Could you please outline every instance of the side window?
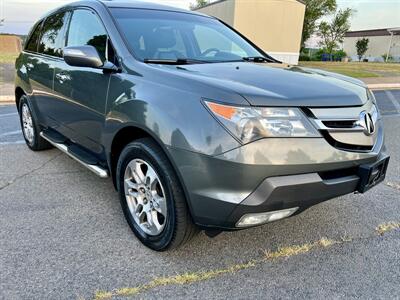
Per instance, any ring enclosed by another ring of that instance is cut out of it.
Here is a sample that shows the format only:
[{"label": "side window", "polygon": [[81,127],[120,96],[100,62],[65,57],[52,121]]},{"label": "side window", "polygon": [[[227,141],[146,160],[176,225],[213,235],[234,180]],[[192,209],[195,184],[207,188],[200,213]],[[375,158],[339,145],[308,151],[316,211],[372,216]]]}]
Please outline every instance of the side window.
[{"label": "side window", "polygon": [[39,45],[39,53],[41,53],[53,56],[62,57],[62,49],[64,45],[64,40],[65,24],[67,20],[67,12],[63,12],[58,14],[53,15],[47,18],[46,19],[42,28],[42,36]]},{"label": "side window", "polygon": [[103,61],[107,60],[106,59],[107,39],[107,34],[104,28],[99,19],[94,12],[87,10],[79,9],[74,11],[71,19],[69,31],[68,30],[67,46],[77,46],[90,45],[95,47]]},{"label": "side window", "polygon": [[38,46],[38,41],[40,36],[42,24],[43,24],[43,21],[40,21],[36,26],[32,32],[28,40],[27,41],[25,48],[25,50],[35,52],[37,52]]}]

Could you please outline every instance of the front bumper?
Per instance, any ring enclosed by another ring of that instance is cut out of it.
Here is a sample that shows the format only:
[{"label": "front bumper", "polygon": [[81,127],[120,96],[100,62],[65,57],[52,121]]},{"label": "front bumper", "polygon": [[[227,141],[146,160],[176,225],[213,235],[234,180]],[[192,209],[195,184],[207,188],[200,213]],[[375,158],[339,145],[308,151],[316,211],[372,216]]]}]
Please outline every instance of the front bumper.
[{"label": "front bumper", "polygon": [[279,138],[263,139],[216,156],[210,156],[174,148],[168,148],[170,154],[178,169],[188,197],[189,206],[195,223],[203,227],[223,229],[239,229],[237,224],[241,217],[246,214],[274,211],[295,207],[299,207],[299,212],[317,203],[356,191],[360,180],[358,169],[360,165],[371,164],[378,160],[384,155],[383,136],[383,130],[381,126],[376,143],[371,152],[353,152],[340,150],[332,146],[322,138]]}]

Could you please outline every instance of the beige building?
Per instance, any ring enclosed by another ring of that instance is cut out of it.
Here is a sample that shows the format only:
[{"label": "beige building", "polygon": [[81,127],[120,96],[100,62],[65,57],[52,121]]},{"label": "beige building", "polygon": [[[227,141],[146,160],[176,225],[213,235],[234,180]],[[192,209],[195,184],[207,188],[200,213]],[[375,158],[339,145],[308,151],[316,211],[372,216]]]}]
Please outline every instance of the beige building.
[{"label": "beige building", "polygon": [[203,8],[196,10],[205,14],[217,17],[236,29],[247,37],[266,52],[277,59],[292,64],[297,64],[299,56],[303,23],[304,19],[305,5],[302,0],[220,0],[211,3]]},{"label": "beige building", "polygon": [[387,52],[395,61],[400,62],[400,28],[389,28],[387,29],[378,29],[357,31],[353,31],[347,32],[344,39],[343,48],[349,57],[353,60],[358,60],[356,48],[356,44],[357,40],[364,38],[368,38],[369,40],[368,49],[366,53],[365,58],[371,61],[383,62],[386,58]]}]

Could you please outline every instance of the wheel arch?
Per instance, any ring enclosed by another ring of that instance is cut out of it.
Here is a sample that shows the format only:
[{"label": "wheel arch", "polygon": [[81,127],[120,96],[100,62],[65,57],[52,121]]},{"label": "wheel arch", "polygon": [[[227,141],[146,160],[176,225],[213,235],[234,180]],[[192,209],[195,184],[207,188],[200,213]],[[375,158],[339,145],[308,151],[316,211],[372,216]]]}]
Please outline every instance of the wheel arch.
[{"label": "wheel arch", "polygon": [[112,139],[109,150],[108,157],[108,163],[114,186],[117,190],[116,181],[116,175],[115,177],[117,163],[120,155],[125,146],[131,142],[141,138],[148,137],[152,137],[147,131],[143,129],[132,125],[128,125],[119,129],[115,134]]},{"label": "wheel arch", "polygon": [[111,175],[112,179],[115,189],[117,189],[116,180],[116,168],[120,154],[126,145],[138,139],[147,137],[152,139],[162,149],[164,153],[167,157],[174,171],[178,178],[185,195],[187,205],[192,216],[192,208],[189,195],[179,170],[168,151],[167,148],[163,142],[159,140],[155,134],[148,130],[138,126],[130,124],[119,129],[113,137],[110,147],[108,158],[108,162]]},{"label": "wheel arch", "polygon": [[23,95],[26,95],[25,91],[20,87],[18,85],[15,89],[15,101],[17,108],[18,112],[19,111],[19,107],[20,99]]}]

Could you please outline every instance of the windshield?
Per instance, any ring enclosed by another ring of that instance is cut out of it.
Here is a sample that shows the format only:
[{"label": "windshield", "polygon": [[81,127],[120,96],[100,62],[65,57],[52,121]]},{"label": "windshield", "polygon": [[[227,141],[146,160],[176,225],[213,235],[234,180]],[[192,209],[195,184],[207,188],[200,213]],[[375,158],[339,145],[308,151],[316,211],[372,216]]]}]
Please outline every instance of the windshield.
[{"label": "windshield", "polygon": [[264,56],[239,35],[228,27],[216,19],[185,13],[166,11],[139,9],[113,8],[111,11],[125,37],[128,42],[131,49],[137,58],[144,61],[157,60],[172,60],[185,59],[193,61],[216,62],[236,61],[241,60],[245,57]]}]

